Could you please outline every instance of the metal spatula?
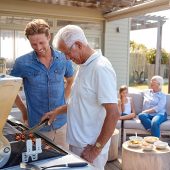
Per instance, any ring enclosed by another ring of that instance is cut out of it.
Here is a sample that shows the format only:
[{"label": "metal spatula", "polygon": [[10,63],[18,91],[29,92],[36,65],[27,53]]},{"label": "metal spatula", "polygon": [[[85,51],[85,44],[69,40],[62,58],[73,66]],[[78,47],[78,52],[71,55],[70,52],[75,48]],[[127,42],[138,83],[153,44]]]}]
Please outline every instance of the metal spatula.
[{"label": "metal spatula", "polygon": [[26,131],[25,132],[26,134],[35,132],[44,127],[48,125],[48,123],[49,119],[45,119],[45,120],[38,124]]}]

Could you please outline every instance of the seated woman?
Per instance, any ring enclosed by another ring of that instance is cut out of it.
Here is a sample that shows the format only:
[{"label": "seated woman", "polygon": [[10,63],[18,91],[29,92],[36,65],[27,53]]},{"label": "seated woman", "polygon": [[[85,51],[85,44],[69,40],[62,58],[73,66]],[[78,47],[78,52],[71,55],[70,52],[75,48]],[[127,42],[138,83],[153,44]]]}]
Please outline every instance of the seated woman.
[{"label": "seated woman", "polygon": [[153,76],[150,82],[150,88],[152,89],[145,90],[144,93],[143,109],[142,113],[139,114],[139,118],[145,129],[150,132],[152,136],[160,137],[160,124],[167,120],[166,107],[166,95],[161,92],[163,83],[163,78],[160,76]]},{"label": "seated woman", "polygon": [[121,115],[119,119],[122,120],[128,120],[134,118],[136,115],[134,107],[133,99],[130,97],[128,97],[128,87],[126,85],[122,85],[119,90],[119,94],[120,98],[118,101],[118,107],[119,111],[121,114]]}]

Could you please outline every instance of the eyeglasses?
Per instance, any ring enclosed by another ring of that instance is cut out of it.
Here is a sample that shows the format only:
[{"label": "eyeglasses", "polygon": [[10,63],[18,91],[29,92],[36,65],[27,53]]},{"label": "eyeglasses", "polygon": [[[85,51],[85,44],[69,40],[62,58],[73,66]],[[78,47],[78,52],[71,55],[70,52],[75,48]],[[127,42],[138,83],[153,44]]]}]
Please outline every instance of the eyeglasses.
[{"label": "eyeglasses", "polygon": [[161,84],[156,81],[152,81],[151,79],[150,83],[155,85],[155,84],[159,85]]},{"label": "eyeglasses", "polygon": [[74,42],[68,49],[66,53],[65,51],[65,55],[69,55],[70,54],[72,49],[74,45]]}]

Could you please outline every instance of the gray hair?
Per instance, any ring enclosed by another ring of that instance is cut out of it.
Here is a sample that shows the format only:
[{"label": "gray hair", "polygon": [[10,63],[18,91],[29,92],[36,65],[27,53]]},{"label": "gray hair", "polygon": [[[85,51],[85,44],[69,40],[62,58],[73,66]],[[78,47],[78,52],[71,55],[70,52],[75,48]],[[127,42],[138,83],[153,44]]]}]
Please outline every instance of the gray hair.
[{"label": "gray hair", "polygon": [[78,26],[74,25],[68,25],[60,29],[54,38],[53,42],[53,46],[57,48],[58,44],[59,41],[62,40],[63,40],[68,47],[70,47],[77,41],[78,41],[84,44],[85,45],[89,44],[88,43],[83,30]]},{"label": "gray hair", "polygon": [[153,80],[157,82],[158,84],[159,82],[160,88],[161,90],[164,82],[164,81],[162,77],[157,75],[156,75],[152,77],[151,80],[152,81]]}]

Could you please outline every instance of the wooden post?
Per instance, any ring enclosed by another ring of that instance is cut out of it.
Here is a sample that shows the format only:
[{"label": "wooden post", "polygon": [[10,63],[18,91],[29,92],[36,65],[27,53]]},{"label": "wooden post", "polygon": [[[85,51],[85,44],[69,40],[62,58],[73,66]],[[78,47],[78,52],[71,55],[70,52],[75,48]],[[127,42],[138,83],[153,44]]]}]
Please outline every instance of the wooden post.
[{"label": "wooden post", "polygon": [[160,75],[160,71],[161,57],[161,49],[162,35],[162,22],[160,21],[158,21],[157,36],[157,48],[156,52],[155,65],[155,75]]},{"label": "wooden post", "polygon": [[170,57],[169,59],[169,65],[168,78],[168,93],[170,93]]}]

